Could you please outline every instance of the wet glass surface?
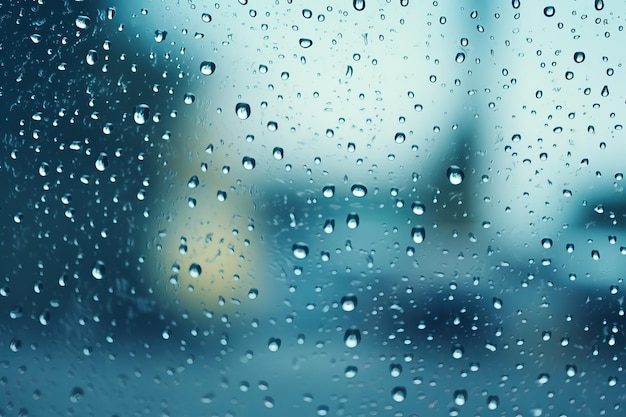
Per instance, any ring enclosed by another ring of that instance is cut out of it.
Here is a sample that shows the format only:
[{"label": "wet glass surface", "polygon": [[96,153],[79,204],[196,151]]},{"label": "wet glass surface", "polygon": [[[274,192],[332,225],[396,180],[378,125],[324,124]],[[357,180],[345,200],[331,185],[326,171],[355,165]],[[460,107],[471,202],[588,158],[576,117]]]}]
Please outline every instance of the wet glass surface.
[{"label": "wet glass surface", "polygon": [[4,40],[0,45],[2,158],[0,324],[0,416],[135,416],[142,415],[283,416],[622,416],[625,401],[623,275],[626,264],[623,141],[623,5],[599,0],[572,3],[361,0],[335,2],[171,1],[23,1],[0,4]]}]

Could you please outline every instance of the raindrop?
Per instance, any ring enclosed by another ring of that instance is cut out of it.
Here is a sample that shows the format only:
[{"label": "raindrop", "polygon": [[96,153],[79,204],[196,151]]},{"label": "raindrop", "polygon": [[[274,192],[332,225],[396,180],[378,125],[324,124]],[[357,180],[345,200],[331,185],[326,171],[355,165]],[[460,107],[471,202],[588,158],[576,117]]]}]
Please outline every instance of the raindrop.
[{"label": "raindrop", "polygon": [[575,365],[569,364],[567,365],[566,366],[566,375],[569,377],[574,377],[577,373],[577,368]]},{"label": "raindrop", "polygon": [[459,167],[455,165],[451,165],[447,170],[447,177],[449,181],[452,185],[459,185],[463,182],[464,178],[464,174],[463,170]]},{"label": "raindrop", "polygon": [[407,393],[406,388],[401,386],[397,386],[392,389],[392,391],[391,395],[393,400],[397,402],[402,402],[406,399]]},{"label": "raindrop", "polygon": [[324,232],[328,234],[333,233],[335,225],[335,223],[334,219],[329,219],[325,221],[323,228]]},{"label": "raindrop", "polygon": [[309,252],[309,248],[308,247],[305,243],[299,242],[292,245],[292,251],[295,258],[300,259],[304,259],[308,256]]},{"label": "raindrop", "polygon": [[464,351],[463,347],[457,345],[452,348],[452,357],[455,359],[460,359],[463,357]]},{"label": "raindrop", "polygon": [[345,369],[344,373],[345,377],[350,379],[356,377],[358,373],[358,368],[355,366],[347,366]]},{"label": "raindrop", "polygon": [[367,192],[367,188],[363,185],[359,184],[355,184],[351,187],[351,191],[354,196],[360,198],[366,196]]},{"label": "raindrop", "polygon": [[601,92],[601,96],[603,97],[607,97],[609,94],[609,90],[607,85],[606,85],[602,88]]},{"label": "raindrop", "polygon": [[80,29],[86,29],[90,26],[91,22],[91,20],[88,16],[82,15],[81,15],[76,18],[75,23],[76,27]]},{"label": "raindrop", "polygon": [[400,144],[405,142],[406,138],[406,135],[402,132],[397,132],[395,135],[394,139],[396,143]]},{"label": "raindrop", "polygon": [[347,294],[341,298],[341,307],[344,311],[349,312],[354,311],[356,308],[358,304],[358,300],[356,295],[352,294]]},{"label": "raindrop", "polygon": [[462,52],[460,52],[456,54],[455,61],[458,63],[463,63],[465,60],[465,54]]},{"label": "raindrop", "polygon": [[552,6],[548,6],[544,8],[544,14],[546,17],[550,17],[554,16],[555,12],[555,8]]},{"label": "raindrop", "polygon": [[365,6],[365,0],[353,0],[353,6],[355,10],[360,11],[364,10]]},{"label": "raindrop", "polygon": [[205,23],[208,23],[212,21],[212,17],[211,15],[207,13],[203,13],[201,16],[201,20]]},{"label": "raindrop", "polygon": [[164,31],[156,30],[154,34],[154,38],[157,43],[161,43],[162,42],[166,39],[167,35],[167,31]]},{"label": "raindrop", "polygon": [[282,160],[284,156],[284,149],[280,147],[275,147],[273,150],[273,157],[277,160]]},{"label": "raindrop", "polygon": [[76,387],[71,390],[69,399],[71,403],[76,403],[80,401],[84,396],[84,391],[81,387]]},{"label": "raindrop", "polygon": [[223,202],[227,199],[227,195],[226,191],[222,190],[218,190],[217,195],[217,197],[218,201]]},{"label": "raindrop", "polygon": [[493,305],[493,307],[497,310],[498,310],[502,309],[503,305],[503,303],[501,299],[494,297],[492,301]]},{"label": "raindrop", "polygon": [[414,202],[411,207],[412,208],[412,212],[417,215],[423,215],[425,212],[425,205],[420,202]]},{"label": "raindrop", "polygon": [[101,152],[98,156],[95,162],[95,166],[98,171],[102,172],[106,170],[109,164],[108,156],[105,152]]},{"label": "raindrop", "polygon": [[209,75],[213,74],[216,68],[216,66],[214,62],[208,61],[203,61],[200,65],[200,70],[201,74],[205,75]]},{"label": "raindrop", "polygon": [[352,229],[356,229],[359,225],[359,215],[356,213],[349,213],[347,217],[346,221],[348,228]]},{"label": "raindrop", "polygon": [[189,273],[192,278],[199,278],[202,272],[202,269],[200,265],[196,263],[192,263],[189,268]]},{"label": "raindrop", "polygon": [[549,374],[545,373],[541,373],[537,378],[537,384],[542,385],[546,384],[549,380],[550,377]]},{"label": "raindrop", "polygon": [[322,190],[322,193],[325,198],[330,198],[334,196],[335,191],[335,187],[331,185],[327,185],[329,186],[324,186]]},{"label": "raindrop", "polygon": [[193,104],[195,101],[195,95],[192,93],[185,93],[184,98],[184,103],[188,105]]},{"label": "raindrop", "polygon": [[455,404],[459,406],[463,406],[466,403],[468,395],[466,390],[456,390],[453,395],[453,399]]},{"label": "raindrop", "polygon": [[541,242],[542,246],[546,249],[548,249],[552,247],[553,243],[552,239],[548,238],[543,238]]},{"label": "raindrop", "polygon": [[496,410],[499,404],[499,400],[498,396],[489,396],[487,399],[487,406],[489,410]]},{"label": "raindrop", "polygon": [[255,168],[256,164],[256,162],[254,158],[248,156],[244,156],[242,160],[242,164],[245,170],[252,170]]},{"label": "raindrop", "polygon": [[253,300],[257,298],[258,296],[258,290],[259,289],[253,288],[249,290],[248,294],[248,298],[251,300]]},{"label": "raindrop", "polygon": [[192,189],[196,188],[199,184],[199,180],[198,176],[194,175],[189,179],[187,184],[188,188]]},{"label": "raindrop", "polygon": [[311,39],[305,38],[300,38],[299,40],[299,44],[301,47],[306,49],[307,48],[311,47],[313,43]]},{"label": "raindrop", "polygon": [[577,51],[574,55],[574,61],[577,63],[582,63],[585,59],[585,53],[581,51]]},{"label": "raindrop", "polygon": [[98,55],[97,51],[93,50],[89,50],[85,58],[88,65],[92,66],[96,63],[98,59]]},{"label": "raindrop", "polygon": [[95,279],[100,280],[104,278],[106,270],[104,262],[98,260],[94,265],[91,272],[92,275]]},{"label": "raindrop", "polygon": [[359,330],[357,329],[347,329],[344,335],[344,342],[345,346],[349,348],[353,348],[357,347],[361,340],[361,334]]},{"label": "raindrop", "polygon": [[419,244],[423,242],[425,238],[425,231],[424,227],[420,226],[417,226],[412,228],[411,233],[412,239],[415,243]]},{"label": "raindrop", "polygon": [[136,124],[141,125],[145,124],[149,119],[150,117],[150,109],[148,105],[144,104],[139,104],[141,105],[136,106],[134,112],[133,118]]},{"label": "raindrop", "polygon": [[303,9],[302,12],[303,17],[307,19],[311,18],[312,16],[312,11],[309,9]]},{"label": "raindrop", "polygon": [[271,337],[268,342],[268,350],[272,352],[276,352],[280,349],[281,345],[281,339],[277,338]]},{"label": "raindrop", "polygon": [[604,7],[604,1],[602,0],[595,0],[594,6],[597,11],[599,11],[603,9]]},{"label": "raindrop", "polygon": [[251,111],[249,104],[240,102],[236,104],[235,111],[239,119],[244,120],[248,119],[250,117]]},{"label": "raindrop", "polygon": [[395,378],[400,376],[402,372],[402,366],[399,364],[391,364],[390,367],[390,375]]}]

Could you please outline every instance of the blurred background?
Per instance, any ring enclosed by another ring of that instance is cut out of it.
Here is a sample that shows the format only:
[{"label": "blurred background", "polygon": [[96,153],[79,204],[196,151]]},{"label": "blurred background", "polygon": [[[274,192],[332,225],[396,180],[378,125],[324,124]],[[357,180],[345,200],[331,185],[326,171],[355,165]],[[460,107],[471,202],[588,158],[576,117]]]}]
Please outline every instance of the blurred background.
[{"label": "blurred background", "polygon": [[0,6],[4,31],[1,94],[5,107],[0,124],[4,152],[0,170],[6,190],[0,204],[4,270],[0,287],[0,412],[4,415],[190,415],[235,416],[263,415],[526,416],[623,415],[624,318],[622,284],[626,249],[623,240],[622,84],[623,11],[618,4],[589,1],[560,6],[531,2],[425,2],[408,1],[277,2],[71,1],[59,4],[23,0]]}]

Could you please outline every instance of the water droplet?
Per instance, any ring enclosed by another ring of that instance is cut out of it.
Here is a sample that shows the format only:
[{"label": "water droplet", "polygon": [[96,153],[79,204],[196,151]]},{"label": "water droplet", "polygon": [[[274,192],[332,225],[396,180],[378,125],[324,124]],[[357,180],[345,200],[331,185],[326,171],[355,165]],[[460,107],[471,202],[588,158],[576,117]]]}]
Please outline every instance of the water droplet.
[{"label": "water droplet", "polygon": [[600,258],[600,254],[598,250],[592,250],[591,252],[591,256],[593,260],[598,261]]},{"label": "water droplet", "polygon": [[542,385],[546,384],[549,380],[550,377],[549,374],[545,373],[541,373],[537,378],[537,384]]},{"label": "water droplet", "polygon": [[253,300],[257,298],[258,296],[258,289],[254,288],[253,288],[249,290],[248,295],[248,299]]},{"label": "water droplet", "polygon": [[307,19],[311,18],[313,13],[312,12],[310,9],[303,9],[302,12],[303,17]]},{"label": "water droplet", "polygon": [[459,185],[463,182],[464,178],[464,174],[463,170],[459,167],[455,165],[451,165],[447,170],[447,177],[449,181],[452,185]]},{"label": "water droplet", "polygon": [[104,262],[98,260],[94,265],[91,272],[92,276],[96,279],[99,280],[103,279],[105,275],[106,269]]},{"label": "water droplet", "polygon": [[498,310],[502,309],[503,305],[503,301],[500,299],[496,297],[494,297],[492,301],[493,307],[497,310]]},{"label": "water droplet", "polygon": [[188,188],[192,189],[196,188],[199,184],[199,180],[198,176],[194,175],[189,179],[187,184]]},{"label": "water droplet", "polygon": [[347,294],[341,298],[341,307],[344,311],[349,312],[354,311],[356,308],[358,304],[358,299],[356,295],[352,294]]},{"label": "water droplet", "polygon": [[466,403],[468,395],[466,390],[456,390],[453,395],[453,399],[455,404],[459,406],[463,406]]},{"label": "water droplet", "polygon": [[566,366],[566,375],[569,377],[574,377],[577,373],[577,368],[575,365],[569,364],[567,365]]},{"label": "water droplet", "polygon": [[242,164],[245,170],[252,170],[255,168],[256,164],[256,162],[254,158],[247,156],[246,156],[242,158]]},{"label": "water droplet", "polygon": [[365,0],[353,0],[353,6],[355,10],[360,11],[364,10],[365,6]]},{"label": "water droplet", "polygon": [[601,96],[603,97],[607,97],[609,94],[609,90],[607,85],[604,85],[601,91]]},{"label": "water droplet", "polygon": [[150,109],[148,105],[144,104],[139,104],[141,105],[136,106],[134,110],[134,113],[133,118],[136,124],[141,125],[145,124],[149,119],[150,117]]},{"label": "water droplet", "polygon": [[335,226],[335,220],[333,219],[327,219],[324,224],[323,228],[324,232],[328,234],[333,233]]},{"label": "water droplet", "polygon": [[418,244],[423,243],[423,242],[425,238],[425,231],[424,227],[420,226],[417,226],[412,228],[411,232],[411,236],[413,241]]},{"label": "water droplet", "polygon": [[303,48],[308,48],[312,46],[313,42],[311,39],[305,38],[300,38],[299,41],[299,45]]},{"label": "water droplet", "polygon": [[400,376],[402,373],[402,366],[399,364],[391,364],[389,369],[390,371],[390,375],[395,378]]},{"label": "water droplet", "polygon": [[455,359],[460,359],[463,357],[464,351],[463,347],[457,345],[452,348],[452,357]]},{"label": "water droplet", "polygon": [[400,0],[400,3],[402,7],[404,7],[408,6],[409,2],[409,0]]},{"label": "water droplet", "polygon": [[322,193],[325,198],[330,198],[334,196],[335,191],[335,187],[331,185],[327,185],[329,186],[324,186],[322,190]]},{"label": "water droplet", "polygon": [[553,243],[552,239],[548,238],[543,238],[541,242],[542,246],[547,249],[551,248],[553,244]]},{"label": "water droplet", "polygon": [[95,65],[98,59],[98,52],[92,49],[88,51],[88,52],[85,59],[86,59],[87,64],[91,66]]},{"label": "water droplet", "polygon": [[351,188],[351,190],[352,194],[356,197],[362,198],[362,197],[366,196],[367,192],[367,188],[363,185],[359,184],[354,184]]},{"label": "water droplet", "polygon": [[205,23],[208,23],[212,21],[212,17],[211,15],[207,13],[203,13],[201,16],[201,20]]},{"label": "water droplet", "polygon": [[284,156],[284,149],[280,147],[275,147],[273,150],[273,157],[277,160],[282,160]]},{"label": "water droplet", "polygon": [[392,391],[391,395],[393,400],[397,402],[402,402],[406,399],[407,393],[406,388],[401,386],[397,386],[392,389]]},{"label": "water droplet", "polygon": [[245,120],[249,118],[251,113],[251,109],[249,105],[249,104],[240,102],[236,104],[235,111],[238,118],[242,120]]},{"label": "water droplet", "polygon": [[602,0],[595,0],[594,6],[597,11],[599,11],[603,9],[604,7],[604,1]]},{"label": "water droplet", "polygon": [[195,95],[192,93],[188,93],[185,93],[183,99],[184,103],[187,105],[193,104],[195,101]]},{"label": "water droplet", "polygon": [[202,269],[200,265],[196,263],[192,263],[189,268],[189,273],[191,277],[197,279],[201,275],[202,271]]},{"label": "water droplet", "polygon": [[420,202],[414,202],[411,207],[413,213],[417,215],[423,215],[425,212],[425,205]]},{"label": "water droplet", "polygon": [[462,52],[460,52],[456,54],[455,61],[458,63],[463,63],[465,60],[465,54]]},{"label": "water droplet", "polygon": [[200,73],[207,76],[213,74],[216,68],[216,66],[214,62],[208,61],[203,61],[200,66]]},{"label": "water droplet", "polygon": [[83,15],[81,15],[76,18],[75,23],[76,27],[83,30],[88,28],[89,27],[91,23],[91,19],[87,16]]},{"label": "water droplet", "polygon": [[350,379],[356,377],[358,373],[358,368],[355,366],[347,366],[345,369],[344,373],[345,377]]},{"label": "water droplet", "polygon": [[498,396],[489,396],[487,399],[487,406],[489,410],[496,410],[499,404],[499,400]]},{"label": "water droplet", "polygon": [[70,393],[70,397],[69,398],[70,402],[75,403],[79,402],[84,396],[84,391],[82,388],[78,387],[74,387],[71,391]]},{"label": "water droplet", "polygon": [[344,338],[344,342],[345,346],[349,348],[353,348],[357,347],[361,340],[361,334],[359,330],[357,329],[349,329],[345,331]]},{"label": "water droplet", "polygon": [[395,135],[394,139],[396,143],[400,144],[405,142],[406,138],[406,135],[402,132],[397,132]]},{"label": "water droplet", "polygon": [[548,6],[544,8],[544,14],[546,17],[550,17],[554,16],[555,12],[555,8],[552,6]]},{"label": "water droplet", "polygon": [[308,256],[309,252],[309,248],[308,247],[305,243],[299,242],[292,245],[292,251],[295,258],[300,259],[304,259]]},{"label": "water droplet", "polygon": [[359,215],[356,213],[349,213],[347,217],[346,221],[348,228],[352,229],[356,229],[359,225]]},{"label": "water droplet", "polygon": [[109,164],[108,156],[105,152],[101,152],[98,156],[95,162],[95,166],[98,171],[102,172],[106,170]]},{"label": "water droplet", "polygon": [[271,337],[268,342],[268,350],[272,352],[276,352],[280,349],[281,345],[281,339],[277,338]]},{"label": "water droplet", "polygon": [[162,42],[166,39],[167,35],[167,31],[156,30],[154,34],[154,38],[157,43],[161,43]]},{"label": "water droplet", "polygon": [[612,386],[616,386],[618,381],[618,378],[614,376],[610,376],[608,379],[608,385],[612,387]]},{"label": "water droplet", "polygon": [[223,190],[218,190],[217,195],[217,197],[218,201],[223,202],[227,199],[227,192]]},{"label": "water droplet", "polygon": [[585,59],[585,53],[581,51],[578,51],[574,53],[574,61],[577,63],[582,63]]}]

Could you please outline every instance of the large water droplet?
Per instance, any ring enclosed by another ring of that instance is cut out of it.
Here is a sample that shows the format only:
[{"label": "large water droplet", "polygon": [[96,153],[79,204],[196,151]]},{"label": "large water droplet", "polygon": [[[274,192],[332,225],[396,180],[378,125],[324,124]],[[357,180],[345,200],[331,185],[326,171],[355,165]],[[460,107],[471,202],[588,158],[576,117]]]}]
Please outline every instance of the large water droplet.
[{"label": "large water droplet", "polygon": [[465,59],[465,54],[462,52],[460,52],[456,54],[455,61],[458,63],[463,63]]},{"label": "large water droplet", "polygon": [[273,150],[273,157],[277,160],[282,160],[284,156],[284,149],[280,147],[275,147]]},{"label": "large water droplet", "polygon": [[464,178],[464,174],[463,170],[459,167],[455,165],[451,165],[447,170],[447,177],[449,181],[452,185],[459,185],[463,182]]},{"label": "large water droplet", "polygon": [[541,242],[542,246],[547,249],[551,248],[553,244],[553,243],[552,239],[548,238],[543,238]]},{"label": "large water droplet", "polygon": [[323,228],[324,232],[328,234],[333,233],[335,226],[335,220],[333,219],[327,219],[324,224]]},{"label": "large water droplet", "polygon": [[150,117],[150,109],[148,105],[146,104],[141,104],[137,106],[136,105],[134,112],[133,118],[136,124],[141,125],[145,124],[149,119]]},{"label": "large water droplet", "polygon": [[245,170],[252,170],[255,168],[256,164],[256,162],[254,158],[247,156],[246,156],[242,158],[242,164]]},{"label": "large water droplet", "polygon": [[498,396],[489,396],[487,399],[487,406],[489,410],[496,410],[499,404],[499,400]]},{"label": "large water droplet", "polygon": [[546,17],[550,17],[554,16],[555,12],[555,8],[552,6],[548,6],[544,8],[544,14]]},{"label": "large water droplet", "polygon": [[154,33],[154,38],[157,43],[161,43],[162,42],[166,39],[167,35],[167,31],[156,30]]},{"label": "large water droplet", "polygon": [[412,212],[417,215],[423,215],[425,212],[425,205],[420,202],[414,202],[411,207],[412,208]]},{"label": "large water droplet", "polygon": [[566,366],[566,375],[569,377],[574,377],[577,373],[577,368],[575,365],[569,364],[567,365]]},{"label": "large water droplet", "polygon": [[594,6],[596,10],[600,11],[601,10],[604,8],[604,1],[602,0],[595,0]]},{"label": "large water droplet", "polygon": [[402,402],[406,399],[407,393],[406,388],[401,386],[397,386],[392,389],[392,391],[391,395],[393,400],[397,402]]},{"label": "large water droplet", "polygon": [[425,231],[424,227],[420,226],[412,227],[411,234],[412,239],[415,243],[419,244],[423,242],[425,238]]},{"label": "large water droplet", "polygon": [[347,294],[341,298],[341,307],[344,311],[349,312],[354,311],[356,308],[358,304],[358,299],[356,295],[352,294]]},{"label": "large water droplet", "polygon": [[463,357],[464,351],[463,347],[457,345],[452,348],[452,357],[455,359],[460,359]]},{"label": "large water droplet", "polygon": [[344,338],[344,342],[345,346],[349,348],[353,348],[357,347],[361,340],[361,334],[359,330],[357,329],[349,329],[345,331]]},{"label": "large water droplet", "polygon": [[300,259],[304,259],[308,256],[309,252],[309,248],[308,247],[305,243],[299,242],[292,245],[292,251],[295,258]]},{"label": "large water droplet", "polygon": [[311,47],[313,43],[311,39],[305,38],[300,38],[299,41],[299,45],[303,48],[307,48]]},{"label": "large water droplet", "polygon": [[330,198],[334,196],[335,191],[335,187],[331,185],[327,185],[329,186],[324,186],[322,190],[322,193],[325,198]]},{"label": "large water droplet", "polygon": [[98,52],[92,49],[88,51],[88,52],[85,59],[86,59],[87,64],[91,66],[95,65],[98,59]]},{"label": "large water droplet", "polygon": [[359,184],[355,184],[351,187],[351,191],[354,196],[360,198],[366,196],[367,192],[367,188],[363,185]]},{"label": "large water droplet", "polygon": [[103,279],[105,275],[106,269],[104,262],[98,260],[94,265],[91,272],[93,277],[98,280],[99,280]]},{"label": "large water droplet", "polygon": [[349,213],[347,217],[346,221],[348,228],[352,229],[356,229],[359,225],[359,215],[356,213]]},{"label": "large water droplet", "polygon": [[200,265],[196,263],[192,263],[189,268],[189,273],[192,278],[196,278],[196,279],[201,275],[202,271],[202,269]]},{"label": "large water droplet", "polygon": [[213,74],[216,68],[216,66],[214,62],[208,61],[203,61],[200,66],[200,70],[201,74],[205,75],[209,75]]},{"label": "large water droplet", "polygon": [[98,156],[95,162],[95,166],[97,170],[101,172],[105,171],[108,167],[109,163],[108,155],[106,153],[102,152],[98,155]]},{"label": "large water droplet", "polygon": [[241,102],[236,104],[235,111],[239,119],[244,120],[248,119],[250,117],[251,111],[249,104]]},{"label": "large water droplet", "polygon": [[347,366],[344,372],[345,377],[350,379],[356,377],[358,373],[358,368],[355,366]]},{"label": "large water droplet", "polygon": [[199,184],[199,180],[198,176],[194,175],[189,179],[187,184],[188,188],[192,189],[196,188]]},{"label": "large water droplet", "polygon": [[580,63],[584,61],[585,59],[585,53],[581,51],[577,51],[574,55],[574,60],[576,63]]},{"label": "large water droplet", "polygon": [[268,350],[272,352],[276,352],[280,349],[281,345],[281,339],[277,338],[271,337],[268,342]]},{"label": "large water droplet", "polygon": [[83,30],[88,28],[89,27],[91,23],[91,19],[87,16],[83,15],[81,15],[76,18],[75,23],[76,27]]},{"label": "large water droplet", "polygon": [[466,390],[456,390],[453,395],[453,399],[455,404],[459,406],[461,406],[465,404],[467,400],[468,395]]}]

